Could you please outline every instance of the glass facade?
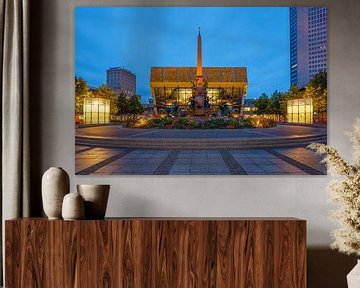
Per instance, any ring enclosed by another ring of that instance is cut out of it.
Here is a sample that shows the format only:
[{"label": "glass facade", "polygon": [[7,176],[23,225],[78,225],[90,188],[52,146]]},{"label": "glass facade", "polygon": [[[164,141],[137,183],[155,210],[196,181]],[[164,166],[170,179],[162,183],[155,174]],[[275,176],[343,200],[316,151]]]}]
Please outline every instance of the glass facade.
[{"label": "glass facade", "polygon": [[[163,87],[162,88],[156,87],[154,90],[157,106],[159,109],[169,107],[174,104],[186,109],[188,108],[193,94],[192,88],[188,88],[176,87],[175,88]],[[218,87],[214,88],[210,87],[211,88],[207,88],[207,95],[211,106],[210,110],[216,111],[219,105],[223,105],[225,104],[234,109],[239,109],[241,106],[242,97],[244,96],[245,92],[245,88],[226,88]]]},{"label": "glass facade", "polygon": [[[162,113],[175,105],[184,113],[190,115],[192,111],[191,104],[192,98],[195,93],[195,89],[194,80],[196,76],[196,67],[151,67],[150,80],[151,96],[153,97],[156,113]],[[202,67],[203,71],[203,77],[206,82],[205,86],[207,91],[207,103],[211,106],[206,108],[208,115],[218,112],[222,109],[221,105],[229,107],[233,113],[241,112],[242,104],[247,92],[247,71],[246,67]]]},{"label": "glass facade", "polygon": [[290,12],[289,10],[290,16],[290,65],[290,69],[291,85],[298,83],[297,66],[298,66],[297,61],[298,61],[297,56],[298,58],[297,51],[297,31],[298,33],[297,24],[297,8],[295,7],[290,7]]},{"label": "glass facade", "polygon": [[312,99],[293,99],[295,100],[291,100],[287,101],[287,122],[292,123],[307,123],[312,124],[313,122],[313,108]]},{"label": "glass facade", "polygon": [[291,86],[296,85],[300,88],[303,88],[313,77],[315,75],[322,71],[327,71],[327,7],[290,7],[289,13],[290,19],[290,74]]},{"label": "glass facade", "polygon": [[309,67],[310,79],[315,75],[321,71],[327,71],[327,7],[311,7],[308,11],[308,18],[309,40]]},{"label": "glass facade", "polygon": [[107,69],[106,74],[107,85],[114,90],[116,94],[124,93],[129,97],[135,94],[136,94],[136,75],[123,67],[114,67]]},{"label": "glass facade", "polygon": [[83,112],[83,118],[84,124],[100,124],[109,123],[110,121],[110,101],[109,99],[99,98],[84,98]]}]

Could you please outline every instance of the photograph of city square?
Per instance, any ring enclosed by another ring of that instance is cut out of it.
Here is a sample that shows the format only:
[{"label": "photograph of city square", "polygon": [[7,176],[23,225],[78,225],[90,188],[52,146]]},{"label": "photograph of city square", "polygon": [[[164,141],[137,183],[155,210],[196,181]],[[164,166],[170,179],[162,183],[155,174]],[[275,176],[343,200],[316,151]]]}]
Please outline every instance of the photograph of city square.
[{"label": "photograph of city square", "polygon": [[75,12],[75,169],[77,175],[325,175],[327,170],[320,157],[306,147],[313,142],[327,143],[327,7],[76,7]]}]

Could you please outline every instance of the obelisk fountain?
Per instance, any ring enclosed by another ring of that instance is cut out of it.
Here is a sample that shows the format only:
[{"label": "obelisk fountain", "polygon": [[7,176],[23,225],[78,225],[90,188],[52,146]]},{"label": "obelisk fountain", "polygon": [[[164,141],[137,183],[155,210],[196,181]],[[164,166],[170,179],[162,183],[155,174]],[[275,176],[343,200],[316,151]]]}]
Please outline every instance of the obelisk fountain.
[{"label": "obelisk fountain", "polygon": [[193,116],[206,116],[206,108],[209,108],[207,97],[207,83],[203,76],[202,57],[202,41],[200,31],[200,26],[199,30],[197,42],[197,63],[196,74],[195,78],[193,82],[193,89],[191,103],[192,112]]}]

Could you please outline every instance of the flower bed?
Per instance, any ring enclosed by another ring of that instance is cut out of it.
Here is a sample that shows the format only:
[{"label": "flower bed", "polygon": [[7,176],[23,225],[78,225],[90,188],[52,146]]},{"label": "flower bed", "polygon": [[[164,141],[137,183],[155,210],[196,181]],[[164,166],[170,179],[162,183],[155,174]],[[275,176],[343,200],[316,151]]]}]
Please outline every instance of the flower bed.
[{"label": "flower bed", "polygon": [[160,118],[142,118],[124,123],[124,127],[135,128],[148,128],[171,129],[230,129],[253,128],[268,128],[276,126],[276,122],[274,120],[268,119],[262,117],[240,118],[236,118],[218,117],[206,119],[186,118],[180,118],[162,117]]}]

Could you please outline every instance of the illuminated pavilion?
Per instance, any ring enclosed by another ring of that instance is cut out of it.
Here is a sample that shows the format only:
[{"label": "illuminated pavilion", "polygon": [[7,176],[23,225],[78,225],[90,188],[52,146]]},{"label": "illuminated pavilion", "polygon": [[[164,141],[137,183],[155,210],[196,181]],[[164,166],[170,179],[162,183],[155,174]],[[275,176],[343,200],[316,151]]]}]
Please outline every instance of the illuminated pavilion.
[{"label": "illuminated pavilion", "polygon": [[226,105],[236,112],[242,114],[243,103],[247,92],[247,71],[246,67],[202,67],[202,60],[201,35],[199,30],[198,38],[197,57],[197,67],[151,67],[150,83],[151,93],[154,100],[154,105],[158,113],[175,104],[185,111],[189,112],[191,99],[194,94],[194,81],[202,77],[207,83],[206,91],[210,106],[208,113],[216,113],[219,109],[219,105]]}]

